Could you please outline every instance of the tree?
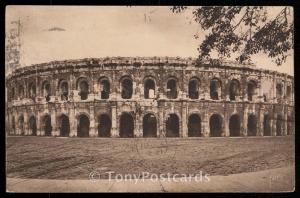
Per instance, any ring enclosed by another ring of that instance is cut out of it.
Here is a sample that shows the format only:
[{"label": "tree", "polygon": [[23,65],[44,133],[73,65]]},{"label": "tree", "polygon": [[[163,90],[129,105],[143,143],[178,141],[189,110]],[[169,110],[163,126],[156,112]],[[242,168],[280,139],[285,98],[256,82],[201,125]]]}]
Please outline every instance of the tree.
[{"label": "tree", "polygon": [[[263,52],[276,62],[277,66],[285,62],[288,55],[289,50],[293,49],[293,34],[294,24],[291,15],[291,11],[289,7],[284,7],[275,17],[268,19],[270,12],[267,7],[257,6],[208,6],[193,8],[192,12],[195,21],[200,24],[201,28],[208,33],[198,48],[200,61],[209,60],[211,56],[211,52],[215,50],[220,58],[226,57],[229,58],[234,54],[238,57],[235,59],[241,63],[251,60],[251,55]],[[189,7],[181,6],[174,6],[170,9],[175,13],[179,13],[184,11]]]}]

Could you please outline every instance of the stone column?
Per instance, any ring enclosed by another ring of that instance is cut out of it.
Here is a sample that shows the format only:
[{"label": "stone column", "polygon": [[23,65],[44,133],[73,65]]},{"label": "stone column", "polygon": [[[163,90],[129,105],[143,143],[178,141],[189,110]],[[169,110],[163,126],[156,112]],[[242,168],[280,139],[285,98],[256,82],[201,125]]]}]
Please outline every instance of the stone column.
[{"label": "stone column", "polygon": [[264,124],[263,126],[264,118],[264,114],[262,109],[260,108],[259,112],[258,123],[257,123],[258,125],[257,136],[263,136],[264,134]]},{"label": "stone column", "polygon": [[271,128],[271,136],[276,136],[276,122],[277,114],[274,113],[270,122]]},{"label": "stone column", "polygon": [[158,137],[166,137],[166,131],[164,130],[165,128],[164,111],[164,108],[163,107],[159,105],[159,124]]},{"label": "stone column", "polygon": [[75,114],[75,109],[73,105],[72,105],[70,109],[69,110],[69,116],[70,128],[70,132],[69,136],[72,137],[77,137],[77,122]]},{"label": "stone column", "polygon": [[37,136],[44,136],[45,134],[44,135],[44,130],[42,130],[42,126],[40,125],[42,125],[41,114],[38,110],[37,112],[36,120],[37,130]]},{"label": "stone column", "polygon": [[209,122],[208,113],[206,110],[204,113],[204,116],[201,121],[203,122],[201,124],[202,128],[202,133],[204,137],[210,137]]},{"label": "stone column", "polygon": [[89,110],[90,114],[90,127],[89,136],[92,137],[96,137],[97,135],[96,127],[95,116],[94,111],[94,107],[95,106],[91,105]]},{"label": "stone column", "polygon": [[246,105],[246,107],[244,109],[242,123],[241,134],[239,135],[243,136],[247,136],[248,135],[248,131],[247,133],[248,129],[247,127],[248,123],[248,118],[247,120],[248,116],[248,105]]},{"label": "stone column", "polygon": [[284,121],[283,132],[284,137],[285,136],[287,135],[287,127],[288,121],[287,116],[288,118],[287,114],[287,110],[283,111],[285,112],[284,115],[284,119],[283,117]]},{"label": "stone column", "polygon": [[23,123],[24,127],[24,133],[25,135],[29,135],[30,133],[29,129],[28,125],[29,127],[28,122],[28,117],[27,112],[24,112],[24,125]]},{"label": "stone column", "polygon": [[[229,116],[227,111],[225,111],[224,116],[222,123],[222,127],[223,131],[222,130],[221,136],[224,136],[228,137],[230,136],[229,125]],[[225,104],[225,109],[228,109],[228,104],[225,103],[224,106]]]},{"label": "stone column", "polygon": [[187,119],[187,104],[186,102],[182,102],[182,116],[181,114],[182,120],[181,125],[182,125],[181,129],[180,133],[181,131],[180,137],[188,137]]},{"label": "stone column", "polygon": [[56,111],[57,110],[53,109],[51,111],[50,117],[51,115],[51,122],[52,130],[51,135],[54,136],[59,136],[59,127],[57,123],[56,116]]},{"label": "stone column", "polygon": [[112,115],[111,119],[112,123],[111,133],[111,137],[119,137],[118,129],[117,124],[117,109],[115,105],[112,105],[111,108],[111,117]]}]

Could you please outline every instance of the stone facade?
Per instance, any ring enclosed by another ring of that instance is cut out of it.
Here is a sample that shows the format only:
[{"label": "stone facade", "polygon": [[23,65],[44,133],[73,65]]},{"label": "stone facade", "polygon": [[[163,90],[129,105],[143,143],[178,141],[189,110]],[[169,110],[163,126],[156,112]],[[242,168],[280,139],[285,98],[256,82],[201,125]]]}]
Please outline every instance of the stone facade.
[{"label": "stone facade", "polygon": [[194,59],[170,58],[166,57],[138,58],[114,57],[110,58],[57,61],[17,69],[6,78],[7,96],[8,135],[15,135],[60,136],[101,137],[192,137],[231,136],[265,136],[288,135],[294,134],[294,80],[292,76],[274,71],[258,69],[251,65],[239,65],[235,63],[223,62],[198,63]]}]

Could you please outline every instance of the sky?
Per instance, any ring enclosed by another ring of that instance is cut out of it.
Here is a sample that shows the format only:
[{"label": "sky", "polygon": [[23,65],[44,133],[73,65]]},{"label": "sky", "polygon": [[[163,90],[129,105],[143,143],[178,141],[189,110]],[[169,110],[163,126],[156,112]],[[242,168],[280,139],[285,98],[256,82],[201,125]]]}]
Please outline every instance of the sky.
[{"label": "sky", "polygon": [[[197,57],[198,53],[197,48],[205,36],[199,25],[193,20],[192,7],[183,13],[177,14],[172,13],[169,6],[100,6],[6,6],[6,30],[10,29],[12,21],[20,19],[22,24],[21,45],[21,65],[24,66],[56,60],[76,59],[93,57],[94,58],[110,56],[148,56]],[[282,66],[278,66],[263,54],[259,54],[252,58],[258,68],[274,70],[294,75],[293,51],[286,62]],[[282,8],[278,7],[269,7],[275,17]],[[193,38],[196,33],[200,36],[198,39]]]}]

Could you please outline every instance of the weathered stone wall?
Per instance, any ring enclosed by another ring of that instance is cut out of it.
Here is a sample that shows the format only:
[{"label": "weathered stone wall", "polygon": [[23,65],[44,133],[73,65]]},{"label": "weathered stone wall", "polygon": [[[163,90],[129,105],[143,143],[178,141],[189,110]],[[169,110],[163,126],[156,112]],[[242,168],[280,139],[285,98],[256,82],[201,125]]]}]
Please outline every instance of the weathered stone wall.
[{"label": "weathered stone wall", "polygon": [[[51,116],[51,135],[59,137],[62,125],[61,116],[66,115],[69,119],[70,131],[69,136],[77,136],[77,133],[81,115],[85,115],[89,120],[89,137],[98,136],[99,115],[106,114],[111,120],[110,137],[120,137],[120,120],[123,113],[129,113],[134,121],[134,137],[143,137],[143,117],[149,113],[153,114],[157,122],[156,137],[166,136],[166,123],[170,114],[176,114],[179,120],[179,137],[188,137],[188,122],[190,115],[197,114],[201,120],[201,136],[207,137],[211,136],[211,126],[210,119],[212,115],[217,114],[221,116],[222,120],[220,131],[220,136],[230,136],[230,120],[233,115],[238,115],[239,121],[238,126],[233,127],[238,128],[240,137],[249,135],[248,126],[248,117],[253,114],[257,120],[256,126],[256,136],[264,136],[264,116],[269,114],[271,135],[276,135],[277,128],[281,127],[281,135],[294,134],[294,81],[292,76],[271,71],[257,69],[245,66],[228,66],[204,64],[198,65],[190,59],[175,59],[159,60],[155,58],[133,59],[132,58],[116,60],[108,59],[53,62],[42,65],[37,65],[17,70],[7,78],[9,135],[30,135],[34,133],[29,119],[34,116],[36,124],[36,135],[45,136],[45,115]],[[128,99],[122,99],[122,83],[125,78],[132,82],[132,97]],[[145,82],[149,79],[153,80],[155,84],[154,97],[146,100],[144,94]],[[167,83],[169,79],[175,79],[177,88],[177,97],[173,99],[168,98]],[[216,101],[211,98],[211,79],[218,79],[221,85],[218,93],[219,97]],[[100,80],[106,78],[109,82],[109,99],[101,99],[101,91]],[[195,79],[199,86],[197,89],[198,99],[192,99],[189,95],[189,83],[191,79]],[[88,94],[87,99],[81,99],[81,82],[86,82],[88,86]],[[250,81],[254,83],[255,87],[251,101],[248,100],[249,86]],[[68,82],[67,99],[63,97],[62,83]],[[45,87],[46,83],[50,85],[49,99],[47,102]],[[232,88],[231,82],[237,81],[237,88]],[[231,99],[232,90],[238,90],[234,92],[235,100]],[[283,120],[282,125],[278,122],[279,117]]]}]

